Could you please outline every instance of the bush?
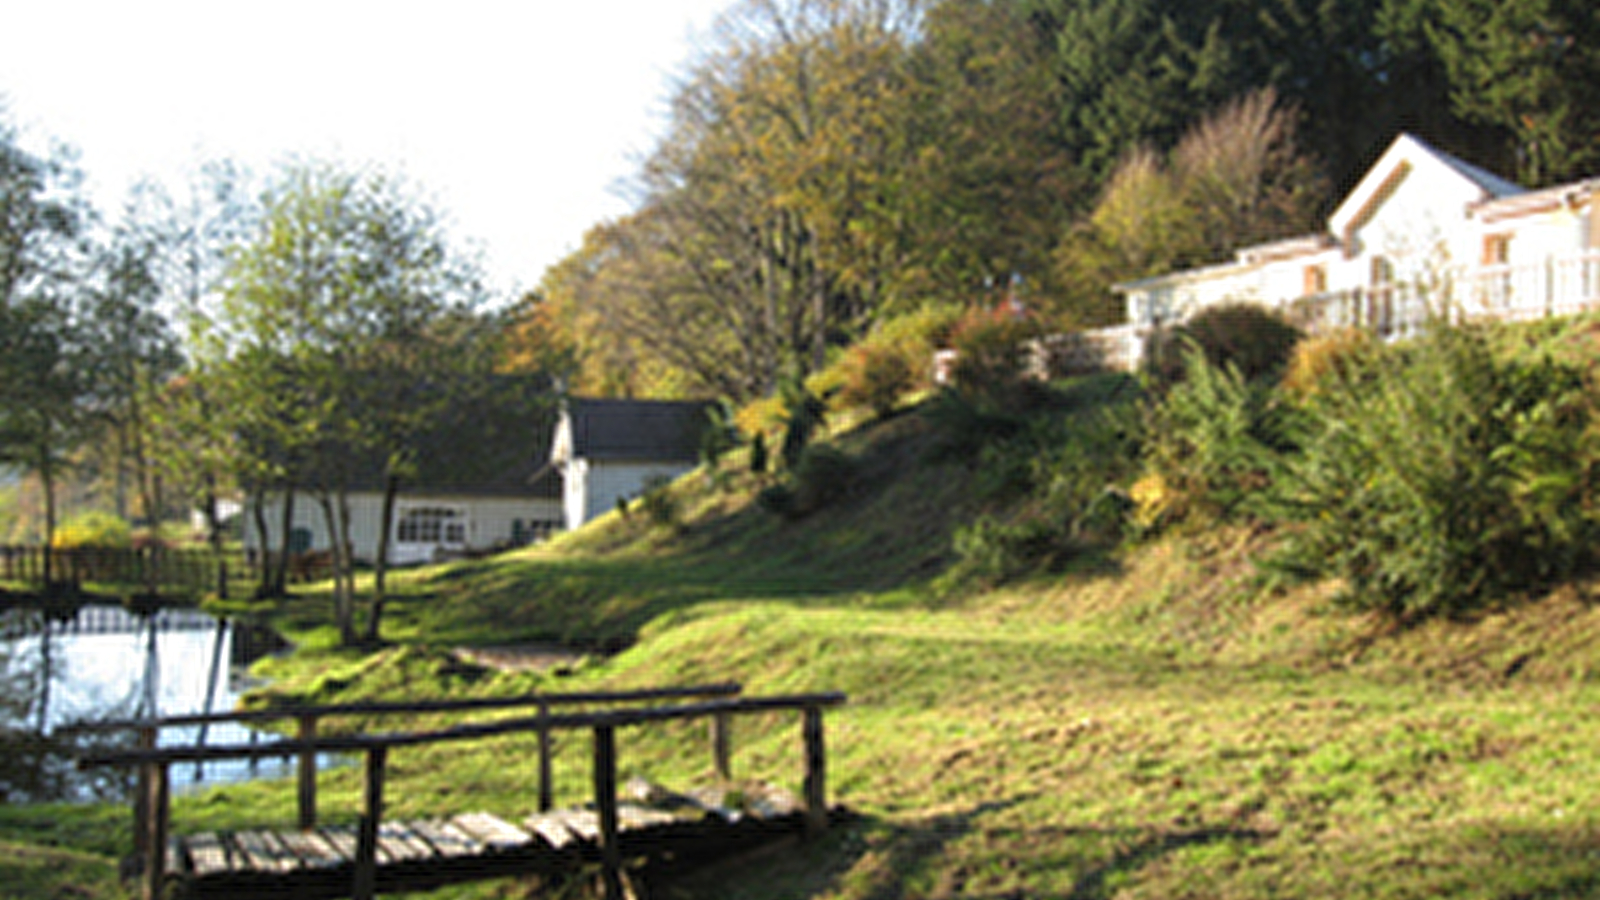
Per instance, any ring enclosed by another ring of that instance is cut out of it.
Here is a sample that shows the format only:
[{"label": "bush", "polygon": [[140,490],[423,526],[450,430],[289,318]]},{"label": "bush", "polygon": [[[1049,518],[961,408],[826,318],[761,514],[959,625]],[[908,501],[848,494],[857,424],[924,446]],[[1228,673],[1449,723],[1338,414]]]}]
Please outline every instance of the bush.
[{"label": "bush", "polygon": [[850,495],[856,489],[857,467],[855,461],[842,451],[827,445],[813,445],[806,449],[799,464],[792,470],[791,484],[776,485],[763,490],[758,496],[758,502],[767,511],[792,519],[798,519]]},{"label": "bush", "polygon": [[1548,359],[1497,360],[1483,331],[1435,324],[1428,336],[1403,350],[1375,354],[1354,371],[1332,376],[1311,406],[1317,432],[1292,459],[1268,498],[1281,518],[1301,524],[1268,568],[1302,577],[1342,577],[1346,600],[1360,608],[1384,611],[1404,620],[1469,611],[1488,600],[1572,577],[1592,562],[1599,529],[1591,495],[1597,473],[1593,402],[1580,369]]},{"label": "bush", "polygon": [[655,526],[676,528],[679,524],[679,507],[678,500],[671,490],[671,479],[664,475],[652,475],[645,479],[644,485],[645,489],[639,500],[640,506],[648,519]]},{"label": "bush", "polygon": [[1262,380],[1275,381],[1282,373],[1302,333],[1280,315],[1256,304],[1232,303],[1204,309],[1182,325],[1153,333],[1146,346],[1144,364],[1147,375],[1156,387],[1165,388],[1181,380],[1187,372],[1186,358],[1191,346],[1198,349],[1214,367],[1233,366],[1247,383]]},{"label": "bush", "polygon": [[951,374],[955,389],[983,405],[1004,410],[1028,405],[1029,393],[1025,379],[1028,370],[1029,350],[1028,341],[1037,335],[1035,325],[1002,310],[988,311],[972,310],[961,318],[950,335],[950,342],[957,355]]},{"label": "bush", "polygon": [[1281,465],[1283,454],[1296,448],[1303,423],[1293,408],[1279,402],[1264,384],[1248,381],[1235,367],[1214,365],[1196,348],[1190,347],[1185,377],[1147,407],[1143,458],[1145,474],[1131,490],[1136,509],[1133,520],[1147,531],[1189,519],[1204,522],[1229,520],[1246,513]]},{"label": "bush", "polygon": [[827,411],[826,403],[797,380],[787,380],[780,387],[779,395],[784,411],[784,431],[779,453],[786,468],[792,471],[798,467],[803,455],[813,436],[824,424]]},{"label": "bush", "polygon": [[1301,401],[1309,400],[1322,391],[1325,385],[1340,380],[1346,380],[1361,366],[1365,357],[1374,351],[1374,342],[1366,330],[1355,328],[1347,328],[1302,340],[1294,348],[1282,380],[1282,387],[1289,396]]},{"label": "bush", "polygon": [[953,537],[953,545],[957,558],[954,575],[959,578],[970,578],[989,585],[998,584],[1037,568],[1062,550],[1065,531],[1060,525],[1034,517],[1008,523],[989,516],[981,516],[970,525],[957,529]]},{"label": "bush", "polygon": [[767,471],[769,462],[766,441],[764,433],[757,431],[751,441],[748,463],[750,472],[756,475],[764,475]]},{"label": "bush", "polygon": [[902,396],[915,388],[917,371],[913,362],[901,348],[868,342],[851,347],[841,362],[842,379],[837,395],[838,402],[848,407],[869,407],[878,418],[887,417],[894,409]]},{"label": "bush", "polygon": [[96,548],[101,549],[125,549],[132,546],[132,529],[128,522],[111,513],[92,511],[71,517],[55,531],[51,546],[56,549]]}]

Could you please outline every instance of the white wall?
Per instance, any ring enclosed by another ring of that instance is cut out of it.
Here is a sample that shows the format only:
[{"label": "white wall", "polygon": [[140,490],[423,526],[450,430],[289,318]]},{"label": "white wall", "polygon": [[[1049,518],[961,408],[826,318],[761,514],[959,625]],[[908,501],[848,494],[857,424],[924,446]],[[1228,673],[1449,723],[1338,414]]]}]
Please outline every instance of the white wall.
[{"label": "white wall", "polygon": [[651,478],[657,476],[675,479],[696,467],[691,463],[612,461],[579,459],[568,464],[565,472],[567,528],[573,529],[615,508],[618,498],[632,499],[640,495]]},{"label": "white wall", "polygon": [[[561,505],[557,500],[541,498],[513,498],[407,494],[403,492],[396,500],[396,521],[406,505],[460,506],[466,509],[468,521],[466,546],[470,549],[483,550],[512,541],[515,520],[521,519],[526,528],[531,523],[560,523],[562,519]],[[377,493],[350,494],[351,536],[356,559],[369,561],[375,556],[381,520],[382,495]],[[311,494],[296,494],[292,528],[305,528],[312,534],[311,549],[328,550],[332,545],[322,507]],[[265,510],[269,535],[268,549],[275,551],[281,544],[282,496],[276,495],[268,499]],[[245,520],[245,547],[256,550],[259,543],[253,512],[247,510]],[[391,561],[406,562],[391,552]]]}]

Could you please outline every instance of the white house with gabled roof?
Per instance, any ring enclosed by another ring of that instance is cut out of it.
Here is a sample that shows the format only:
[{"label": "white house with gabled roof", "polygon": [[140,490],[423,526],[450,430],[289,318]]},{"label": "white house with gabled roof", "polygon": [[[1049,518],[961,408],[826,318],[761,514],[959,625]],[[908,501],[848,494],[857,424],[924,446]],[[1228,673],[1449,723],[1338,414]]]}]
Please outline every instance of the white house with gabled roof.
[{"label": "white house with gabled roof", "polygon": [[1105,333],[1107,340],[1129,343],[1125,351],[1108,355],[1136,361],[1143,338],[1154,328],[1181,323],[1203,309],[1224,303],[1247,302],[1282,311],[1312,332],[1349,325],[1367,328],[1386,338],[1410,334],[1432,314],[1517,320],[1572,313],[1600,304],[1600,177],[1540,190],[1529,190],[1443,152],[1404,133],[1390,145],[1328,218],[1326,232],[1239,249],[1232,261],[1123,283],[1113,288],[1126,298],[1128,325]]}]

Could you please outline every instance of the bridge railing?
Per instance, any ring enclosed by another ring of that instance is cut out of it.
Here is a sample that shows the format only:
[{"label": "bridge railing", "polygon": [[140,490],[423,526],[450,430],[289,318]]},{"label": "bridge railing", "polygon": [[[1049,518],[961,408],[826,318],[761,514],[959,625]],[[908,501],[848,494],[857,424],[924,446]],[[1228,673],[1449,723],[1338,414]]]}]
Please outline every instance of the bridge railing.
[{"label": "bridge railing", "polygon": [[[589,729],[593,732],[593,781],[599,818],[602,871],[608,897],[621,895],[620,860],[617,832],[615,729],[622,727],[696,718],[710,719],[713,760],[720,777],[729,776],[729,724],[733,715],[797,709],[801,712],[805,764],[803,798],[808,833],[822,832],[827,822],[822,709],[844,703],[844,694],[833,693],[754,698],[738,697],[739,685],[721,685],[439,702],[359,704],[286,710],[257,711],[100,724],[97,728],[134,728],[140,736],[136,749],[89,752],[80,758],[79,767],[136,766],[141,773],[134,803],[136,852],[143,860],[144,896],[160,897],[165,876],[170,811],[169,768],[173,763],[294,756],[300,757],[300,825],[308,829],[315,824],[315,758],[321,753],[365,753],[365,809],[358,825],[353,897],[371,898],[375,882],[377,835],[382,816],[385,770],[388,752],[394,748],[532,732],[540,736],[540,811],[550,809],[550,736],[556,731]],[[317,735],[317,720],[334,715],[465,711],[536,706],[536,716],[451,726],[440,730],[356,735]],[[158,728],[221,721],[256,721],[296,717],[301,730],[297,737],[255,744],[159,748],[154,743]],[[557,714],[550,709],[559,704],[611,704],[700,697],[715,698],[678,706],[634,706],[618,709]]]}]

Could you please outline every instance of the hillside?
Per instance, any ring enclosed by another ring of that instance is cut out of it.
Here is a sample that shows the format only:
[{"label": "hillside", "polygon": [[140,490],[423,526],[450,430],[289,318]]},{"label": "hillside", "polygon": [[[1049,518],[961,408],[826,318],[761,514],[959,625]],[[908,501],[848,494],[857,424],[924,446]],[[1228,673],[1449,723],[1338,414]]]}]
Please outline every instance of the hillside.
[{"label": "hillside", "polygon": [[[982,514],[1027,504],[979,483],[986,473],[951,452],[947,422],[925,406],[836,435],[845,489],[808,515],[790,521],[763,510],[755,498],[768,481],[740,471],[714,486],[699,472],[673,487],[674,525],[656,523],[641,505],[541,548],[411,573],[388,616],[392,648],[370,656],[334,651],[322,601],[306,597],[277,612],[304,649],[265,672],[278,680],[267,702],[314,697],[324,700],[739,680],[753,693],[843,689],[851,703],[828,719],[832,790],[862,818],[819,844],[738,862],[655,888],[666,897],[1058,897],[1600,897],[1594,788],[1600,768],[1594,665],[1600,645],[1595,583],[1580,583],[1465,618],[1398,627],[1380,614],[1358,615],[1331,603],[1331,584],[1269,590],[1251,562],[1280,538],[1270,530],[1233,526],[1181,530],[1136,544],[1097,544],[998,586],[951,575],[953,534]],[[525,746],[420,749],[395,764],[394,814],[524,809],[534,794]],[[255,786],[179,800],[173,821],[180,830],[289,819],[292,790]],[[628,770],[676,786],[708,775],[699,732],[624,733],[620,754]],[[735,776],[796,785],[800,769],[792,719],[741,724],[735,738]],[[498,673],[463,662],[453,648],[547,641],[587,646],[597,651],[566,674]],[[576,803],[585,795],[584,741],[572,740],[558,768],[560,798]],[[356,773],[325,775],[329,808],[355,810]],[[532,888],[503,882],[435,896],[525,898]],[[113,838],[85,839],[86,827],[59,840],[103,853]]]},{"label": "hillside", "polygon": [[[830,722],[836,796],[864,816],[861,826],[796,856],[761,859],[676,887],[686,896],[989,897],[1600,896],[1592,870],[1594,749],[1592,664],[1600,638],[1591,584],[1574,585],[1494,613],[1397,629],[1385,616],[1353,614],[1330,604],[1328,584],[1275,592],[1261,587],[1252,562],[1277,536],[1229,526],[1092,551],[995,589],[950,576],[952,534],[984,511],[1018,506],[976,483],[982,468],[952,459],[941,421],[927,407],[839,435],[849,486],[838,499],[793,522],[764,511],[753,501],[762,484],[745,473],[714,489],[698,474],[674,487],[677,528],[654,524],[640,507],[544,548],[427,576],[396,614],[397,635],[428,635],[435,645],[511,639],[580,641],[627,651],[580,666],[570,683],[632,685],[736,679],[758,692],[844,689],[852,703]],[[737,771],[783,780],[799,773],[787,722],[738,737]],[[670,782],[703,776],[704,761],[673,741],[642,735],[624,753],[640,771]],[[328,699],[360,694],[359,680]]]}]

